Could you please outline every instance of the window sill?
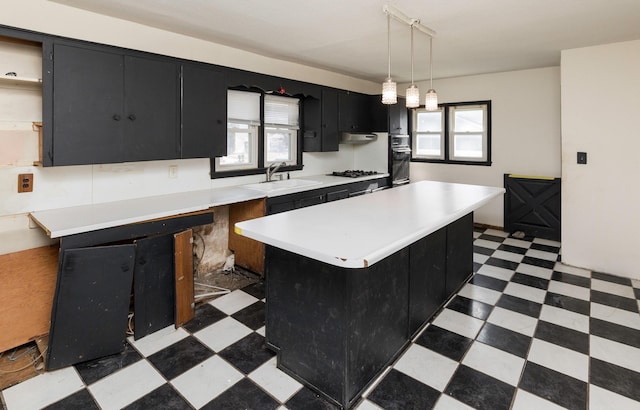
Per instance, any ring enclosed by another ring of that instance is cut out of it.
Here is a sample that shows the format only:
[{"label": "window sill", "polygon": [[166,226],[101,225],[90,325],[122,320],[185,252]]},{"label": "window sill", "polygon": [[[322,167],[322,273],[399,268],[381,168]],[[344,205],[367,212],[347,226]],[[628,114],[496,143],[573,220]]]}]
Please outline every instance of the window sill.
[{"label": "window sill", "polygon": [[[237,169],[239,170],[220,171],[214,172],[215,168],[215,159],[211,159],[211,179],[218,179],[222,178],[242,176],[253,175],[265,175],[267,168]],[[277,173],[286,172],[297,171],[303,169],[303,165],[289,165],[291,166],[282,167],[278,169]]]},{"label": "window sill", "polygon": [[487,166],[491,166],[493,162],[489,161],[466,161],[444,160],[433,159],[419,158],[411,158],[411,162],[426,163],[448,164],[459,165],[464,165]]}]

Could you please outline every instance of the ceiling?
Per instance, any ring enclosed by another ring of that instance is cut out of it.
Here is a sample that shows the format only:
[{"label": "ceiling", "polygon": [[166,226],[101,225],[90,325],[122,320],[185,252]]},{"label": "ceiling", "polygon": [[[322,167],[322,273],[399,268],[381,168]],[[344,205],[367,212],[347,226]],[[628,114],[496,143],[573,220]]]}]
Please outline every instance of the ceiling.
[{"label": "ceiling", "polygon": [[[135,0],[51,0],[58,3],[171,31],[271,57],[321,68],[380,83],[387,75],[387,25],[382,5],[389,4],[437,32],[433,42],[433,77],[440,78],[560,65],[560,50],[631,40],[640,39],[640,0],[359,0]],[[391,24],[392,76],[396,82],[410,82],[410,27],[393,19]],[[428,79],[428,36],[415,30],[414,39],[414,81]]]}]

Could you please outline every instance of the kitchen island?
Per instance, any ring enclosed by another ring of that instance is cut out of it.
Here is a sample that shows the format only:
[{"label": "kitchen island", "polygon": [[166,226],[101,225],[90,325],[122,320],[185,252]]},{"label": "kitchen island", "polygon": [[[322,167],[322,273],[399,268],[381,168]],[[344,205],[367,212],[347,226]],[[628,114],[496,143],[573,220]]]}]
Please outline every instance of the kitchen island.
[{"label": "kitchen island", "polygon": [[236,233],[266,243],[266,339],[268,346],[278,352],[278,367],[343,408],[349,408],[355,404],[364,390],[393,362],[437,310],[464,282],[473,272],[473,211],[505,192],[500,188],[425,181],[420,182],[371,194],[247,221],[236,224]]}]

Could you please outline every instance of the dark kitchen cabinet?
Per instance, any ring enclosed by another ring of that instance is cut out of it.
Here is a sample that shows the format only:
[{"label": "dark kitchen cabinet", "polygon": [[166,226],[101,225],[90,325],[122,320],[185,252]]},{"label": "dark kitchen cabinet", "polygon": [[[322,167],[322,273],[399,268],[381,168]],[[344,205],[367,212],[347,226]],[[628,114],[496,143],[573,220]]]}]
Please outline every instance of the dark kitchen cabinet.
[{"label": "dark kitchen cabinet", "polygon": [[179,81],[178,65],[173,61],[143,56],[124,54],[122,50],[105,47],[92,47],[73,44],[55,43],[53,47],[53,165],[93,164],[178,158],[180,153],[179,124]]},{"label": "dark kitchen cabinet", "polygon": [[308,97],[303,101],[304,141],[304,151],[309,152],[327,152],[339,150],[338,103],[338,90],[326,88],[323,88],[321,92],[321,100],[314,97]]},{"label": "dark kitchen cabinet", "polygon": [[338,95],[339,119],[339,130],[347,132],[370,132],[373,130],[371,114],[371,100],[369,95],[348,91],[340,91]]},{"label": "dark kitchen cabinet", "polygon": [[450,295],[456,292],[462,286],[473,271],[473,213],[470,213],[447,226],[447,255],[446,264],[447,266],[446,293]]},{"label": "dark kitchen cabinet", "polygon": [[406,107],[406,99],[403,97],[398,97],[398,101],[397,104],[389,105],[388,108],[388,130],[389,134],[400,135],[406,135],[409,133],[408,124],[408,110]]},{"label": "dark kitchen cabinet", "polygon": [[211,158],[224,156],[227,152],[226,140],[227,136],[227,92],[226,75],[202,65],[190,64],[183,64],[182,69],[182,131],[181,158]]}]

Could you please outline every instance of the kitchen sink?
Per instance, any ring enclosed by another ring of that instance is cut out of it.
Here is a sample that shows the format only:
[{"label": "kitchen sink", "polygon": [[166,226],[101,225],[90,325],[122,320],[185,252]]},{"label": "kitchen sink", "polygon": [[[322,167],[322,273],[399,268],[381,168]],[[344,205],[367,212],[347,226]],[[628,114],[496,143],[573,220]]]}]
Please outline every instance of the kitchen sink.
[{"label": "kitchen sink", "polygon": [[312,180],[296,179],[288,179],[286,180],[280,180],[265,182],[243,185],[244,188],[248,188],[265,192],[269,192],[288,189],[292,189],[300,187],[303,187],[322,184],[320,182]]}]

